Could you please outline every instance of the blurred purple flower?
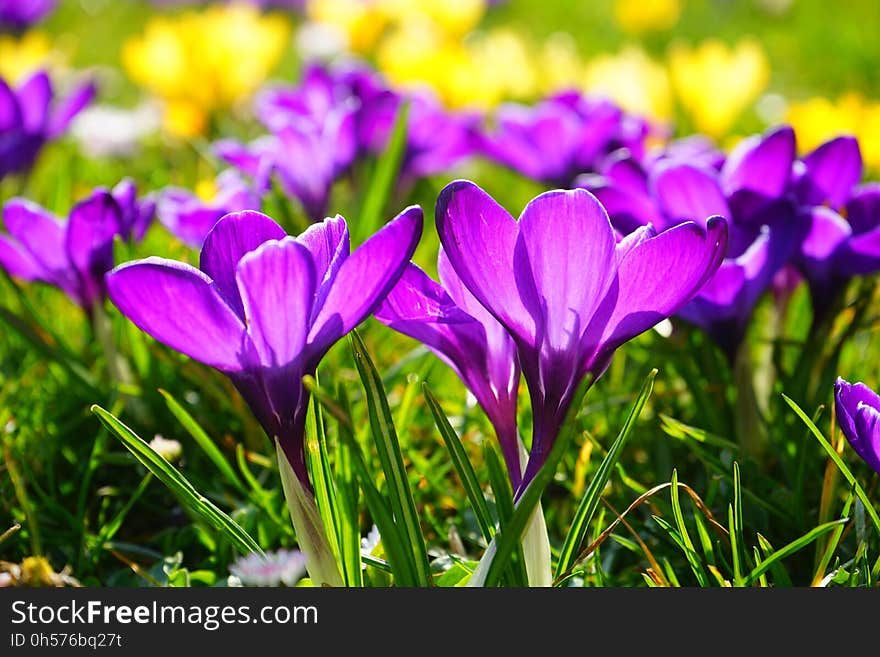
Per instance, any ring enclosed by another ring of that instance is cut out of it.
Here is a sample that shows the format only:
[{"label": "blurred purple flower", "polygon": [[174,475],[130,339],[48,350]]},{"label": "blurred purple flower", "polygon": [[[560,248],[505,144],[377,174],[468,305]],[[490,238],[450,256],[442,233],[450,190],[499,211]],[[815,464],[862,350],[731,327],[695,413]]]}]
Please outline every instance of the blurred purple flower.
[{"label": "blurred purple flower", "polygon": [[74,116],[91,101],[95,93],[95,86],[90,82],[77,87],[66,99],[55,99],[52,85],[46,72],[41,71],[32,75],[14,90],[0,77],[0,179],[12,173],[25,173],[31,169],[44,144],[59,137],[67,128]]},{"label": "blurred purple flower", "polygon": [[259,212],[247,211],[225,215],[211,230],[202,246],[199,269],[185,263],[154,257],[123,264],[106,275],[110,299],[135,324],[160,342],[228,375],[270,437],[278,440],[301,484],[311,490],[305,463],[304,435],[308,393],[302,383],[303,375],[315,373],[319,361],[331,346],[375,310],[406,268],[421,234],[422,212],[416,205],[406,209],[349,256],[349,233],[341,215],[314,225],[298,237],[289,237],[279,225]]},{"label": "blurred purple flower", "polygon": [[499,107],[495,115],[495,128],[491,131],[477,132],[477,149],[487,157],[541,183],[568,188],[579,174],[597,171],[606,155],[620,148],[626,148],[639,160],[644,154],[644,141],[650,129],[645,121],[625,113],[608,99],[586,97],[576,92],[565,92],[548,98],[532,106],[509,103]]},{"label": "blurred purple flower", "polygon": [[880,475],[880,396],[861,382],[851,384],[838,376],[835,385],[835,405],[838,424],[852,447],[861,458],[876,472]]},{"label": "blurred purple flower", "polygon": [[6,31],[19,32],[40,21],[55,8],[56,0],[0,0],[0,32]]},{"label": "blurred purple flower", "polygon": [[245,210],[256,210],[260,208],[260,195],[249,186],[235,170],[229,169],[222,172],[215,180],[216,194],[211,200],[205,200],[188,190],[176,187],[167,187],[159,193],[156,208],[159,221],[176,237],[193,248],[200,248],[208,234],[220,218],[229,213]]},{"label": "blurred purple flower", "polygon": [[582,379],[588,375],[596,379],[605,371],[616,348],[672,314],[693,297],[718,268],[726,249],[727,233],[725,220],[711,217],[704,226],[690,221],[659,234],[645,226],[618,243],[606,211],[593,195],[583,190],[553,191],[537,196],[527,205],[517,221],[482,189],[467,181],[453,181],[440,193],[435,214],[440,241],[456,274],[473,295],[512,335],[532,401],[533,419],[532,448],[522,483],[526,486],[547,458]]},{"label": "blurred purple flower", "polygon": [[105,298],[106,292],[103,275],[113,267],[113,240],[116,235],[127,237],[138,230],[130,212],[133,206],[129,203],[125,213],[110,191],[99,189],[71,209],[66,223],[38,205],[23,199],[12,199],[3,206],[3,220],[9,235],[0,234],[0,264],[10,275],[28,281],[40,281],[57,287],[88,312]]},{"label": "blurred purple flower", "polygon": [[464,286],[441,248],[437,266],[443,286],[434,281],[416,265],[411,264],[374,315],[379,321],[402,333],[422,342],[452,368],[473,394],[493,425],[515,490],[521,482],[516,410],[520,371],[517,360],[515,344],[504,328]]},{"label": "blurred purple flower", "polygon": [[614,225],[626,235],[642,226],[650,224],[662,232],[685,221],[704,223],[708,217],[721,216],[728,220],[729,243],[724,262],[713,277],[691,303],[682,308],[679,315],[707,331],[732,359],[738,348],[755,304],[781,268],[791,259],[806,229],[796,218],[796,201],[790,190],[790,179],[795,157],[795,137],[790,127],[784,127],[745,140],[720,162],[714,149],[699,141],[670,146],[662,154],[646,158],[646,165],[630,157],[611,157],[600,175],[580,178],[580,182],[597,196],[607,209]]},{"label": "blurred purple flower", "polygon": [[838,137],[823,144],[795,163],[792,186],[799,203],[799,219],[809,230],[802,241],[796,262],[809,283],[815,313],[823,315],[852,276],[869,274],[880,270],[880,183],[859,184],[862,176],[862,159],[858,143],[854,137]]}]

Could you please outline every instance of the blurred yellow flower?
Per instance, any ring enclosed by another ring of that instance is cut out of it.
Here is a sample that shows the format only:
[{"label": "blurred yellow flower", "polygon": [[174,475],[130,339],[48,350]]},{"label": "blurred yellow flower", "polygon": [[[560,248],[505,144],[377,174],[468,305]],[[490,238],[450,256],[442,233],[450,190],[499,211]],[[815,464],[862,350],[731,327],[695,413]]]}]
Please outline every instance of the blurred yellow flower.
[{"label": "blurred yellow flower", "polygon": [[745,108],[751,105],[768,83],[770,71],[767,59],[759,43],[750,39],[744,39],[733,48],[712,38],[693,48],[680,44],[672,45],[669,55],[669,69],[673,86],[682,107],[691,120],[695,129],[716,138],[723,136],[730,128]]},{"label": "blurred yellow flower", "polygon": [[53,51],[48,37],[42,32],[32,31],[26,33],[19,38],[9,35],[0,35],[0,77],[4,78],[7,82],[13,84],[23,79],[37,70],[57,63],[58,53]]},{"label": "blurred yellow flower", "polygon": [[132,38],[123,45],[122,62],[132,79],[163,99],[166,104],[166,128],[175,135],[189,136],[203,132],[208,123],[208,117],[216,110],[228,107],[250,96],[264,81],[280,57],[288,40],[289,26],[281,15],[263,15],[251,6],[232,4],[211,7],[200,13],[188,12],[172,18],[156,17],[149,21],[142,36]]},{"label": "blurred yellow flower", "polygon": [[795,129],[799,148],[803,153],[811,150],[825,141],[839,135],[850,134],[858,138],[864,162],[870,168],[880,171],[880,101],[868,100],[858,93],[853,92],[842,95],[835,103],[824,97],[815,97],[799,103],[792,103],[787,110],[787,120]]},{"label": "blurred yellow flower", "polygon": [[614,16],[617,23],[624,31],[635,34],[639,34],[652,31],[661,31],[671,28],[678,22],[681,12],[681,0],[652,0],[647,2],[643,0],[614,0]]},{"label": "blurred yellow flower", "polygon": [[577,88],[581,86],[584,73],[584,65],[577,51],[576,44],[572,36],[567,33],[559,32],[550,35],[541,49],[538,62],[536,75],[540,92],[545,94],[568,88]]},{"label": "blurred yellow flower", "polygon": [[306,15],[311,21],[331,26],[343,36],[349,49],[358,53],[365,54],[374,48],[379,38],[388,26],[390,19],[383,0],[308,0],[306,7]]},{"label": "blurred yellow flower", "polygon": [[665,67],[651,59],[640,47],[630,46],[615,55],[607,54],[598,56],[588,63],[584,81],[588,93],[607,96],[619,104],[622,108],[631,112],[662,120],[671,118],[673,104],[669,78]]}]

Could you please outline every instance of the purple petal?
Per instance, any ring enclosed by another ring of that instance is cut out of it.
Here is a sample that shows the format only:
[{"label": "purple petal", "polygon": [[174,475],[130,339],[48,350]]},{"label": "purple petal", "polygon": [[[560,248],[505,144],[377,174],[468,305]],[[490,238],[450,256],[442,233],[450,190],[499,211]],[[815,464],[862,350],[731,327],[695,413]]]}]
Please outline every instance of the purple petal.
[{"label": "purple petal", "polygon": [[647,175],[642,167],[629,153],[626,149],[621,149],[609,157],[603,164],[601,174],[617,188],[625,190],[631,193],[645,196],[649,194]]},{"label": "purple petal", "polygon": [[875,406],[860,402],[857,407],[855,419],[856,431],[860,439],[858,445],[853,444],[854,449],[874,471],[880,474],[880,410]]},{"label": "purple petal", "polygon": [[[334,279],[340,266],[349,255],[350,249],[349,234],[345,220],[341,215],[337,215],[333,218],[326,218],[322,222],[314,224],[296,238],[298,242],[304,245],[311,254],[318,286],[323,287]],[[323,304],[323,298],[316,302],[316,308],[320,309]]]},{"label": "purple petal", "polygon": [[247,323],[247,330],[261,363],[267,367],[281,367],[296,361],[304,351],[315,292],[315,268],[308,250],[293,238],[289,238],[268,241],[243,256],[237,266],[236,277]]},{"label": "purple petal", "polygon": [[614,184],[595,184],[587,183],[582,186],[596,196],[606,210],[613,225],[619,230],[627,234],[644,225],[650,224],[661,228],[667,226],[667,221],[660,213],[654,200],[646,194],[640,194]]},{"label": "purple petal", "polygon": [[200,269],[212,279],[219,293],[239,316],[245,318],[244,310],[236,281],[236,267],[244,255],[254,250],[266,241],[283,239],[286,235],[284,229],[266,215],[255,211],[243,211],[225,215],[214,226],[205,238],[200,255]]},{"label": "purple petal", "polygon": [[60,273],[70,268],[65,245],[65,230],[60,221],[49,212],[32,202],[22,199],[12,199],[5,204],[3,210],[3,221],[10,235],[15,238],[42,268],[47,272]]},{"label": "purple petal", "polygon": [[880,183],[872,182],[858,187],[846,204],[846,216],[854,234],[858,234],[870,231],[880,226]]},{"label": "purple petal", "polygon": [[53,96],[52,87],[46,71],[38,71],[25,81],[17,90],[18,103],[21,110],[22,123],[25,129],[34,133],[41,133],[47,124],[49,106]]},{"label": "purple petal", "polygon": [[614,279],[616,264],[614,233],[607,215],[598,200],[587,191],[578,189],[569,191],[551,191],[538,196],[527,205],[520,218],[520,242],[517,246],[516,266],[529,268],[540,299],[540,307],[533,310],[541,317],[541,335],[554,350],[565,351],[578,342]]},{"label": "purple petal", "polygon": [[58,104],[52,111],[48,119],[47,134],[50,138],[55,138],[61,135],[67,128],[74,117],[87,105],[92,101],[97,91],[96,84],[89,82],[78,87]]},{"label": "purple petal", "polygon": [[438,197],[435,214],[437,228],[443,248],[452,266],[467,288],[498,320],[514,333],[526,339],[533,338],[535,334],[535,321],[523,302],[522,293],[530,297],[530,308],[540,305],[531,290],[520,290],[514,271],[514,254],[519,234],[519,227],[515,219],[488,194],[472,182],[460,180],[447,184]]},{"label": "purple petal", "polygon": [[421,207],[410,206],[387,224],[352,253],[341,265],[331,283],[324,302],[314,319],[308,340],[315,354],[321,354],[337,340],[350,331],[375,310],[395,284],[410,260],[421,235],[423,218]]},{"label": "purple petal", "polygon": [[672,224],[690,220],[704,225],[708,217],[718,215],[730,220],[730,213],[728,205],[720,187],[714,176],[704,170],[689,164],[678,163],[660,167],[650,182],[657,198],[662,212],[668,216]]},{"label": "purple petal", "polygon": [[726,222],[717,216],[709,220],[705,232],[697,223],[682,224],[644,241],[632,248],[622,260],[617,273],[618,287],[614,310],[604,329],[600,343],[602,349],[607,352],[648,329],[661,320],[673,314],[696,295],[717,270],[723,259],[726,248],[727,234]]},{"label": "purple petal", "polygon": [[818,264],[826,262],[841,246],[851,236],[851,229],[848,223],[836,212],[823,206],[809,208],[807,217],[810,227],[806,237],[801,244],[801,254],[809,262]]},{"label": "purple petal", "polygon": [[14,241],[4,235],[0,235],[0,265],[12,276],[28,281],[46,280],[46,273],[42,266],[27,251]]},{"label": "purple petal", "polygon": [[123,314],[144,331],[162,343],[198,361],[227,372],[241,371],[251,365],[249,356],[252,348],[247,339],[244,323],[216,291],[209,277],[194,267],[175,261],[152,257],[119,266],[107,275],[106,282],[110,298]]},{"label": "purple petal", "polygon": [[104,274],[113,267],[113,239],[120,231],[121,213],[118,205],[109,192],[97,191],[86,199],[78,203],[71,209],[67,227],[65,247],[70,261],[76,272],[80,288],[80,299],[85,305],[89,305],[103,295],[104,283]]},{"label": "purple petal", "polygon": [[3,78],[0,76],[0,132],[4,132],[16,128],[20,127],[22,120],[21,113],[16,96],[14,92]]},{"label": "purple petal", "polygon": [[827,202],[832,208],[840,208],[846,203],[854,187],[858,184],[862,174],[862,160],[858,142],[854,137],[838,137],[823,144],[803,158],[806,173],[817,195],[809,200],[812,204]]},{"label": "purple petal", "polygon": [[795,155],[795,134],[790,126],[783,126],[766,135],[756,135],[741,142],[730,154],[722,167],[721,182],[724,193],[729,196],[741,190],[757,193],[768,198],[776,198],[784,192],[788,184]]}]

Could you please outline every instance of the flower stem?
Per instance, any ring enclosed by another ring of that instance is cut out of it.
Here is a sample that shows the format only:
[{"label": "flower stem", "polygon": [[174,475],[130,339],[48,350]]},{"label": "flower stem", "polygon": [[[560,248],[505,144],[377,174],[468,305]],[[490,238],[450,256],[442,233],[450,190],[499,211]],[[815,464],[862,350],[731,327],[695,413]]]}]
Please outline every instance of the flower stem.
[{"label": "flower stem", "polygon": [[276,450],[282,485],[299,547],[306,557],[306,568],[314,585],[340,587],[344,585],[333,549],[330,544],[313,495],[307,491],[294,472],[280,444],[276,439]]},{"label": "flower stem", "polygon": [[755,391],[754,379],[749,351],[745,345],[741,345],[734,359],[734,383],[736,391],[736,399],[735,428],[738,442],[743,453],[759,462],[767,446],[767,436],[765,427],[761,416]]}]

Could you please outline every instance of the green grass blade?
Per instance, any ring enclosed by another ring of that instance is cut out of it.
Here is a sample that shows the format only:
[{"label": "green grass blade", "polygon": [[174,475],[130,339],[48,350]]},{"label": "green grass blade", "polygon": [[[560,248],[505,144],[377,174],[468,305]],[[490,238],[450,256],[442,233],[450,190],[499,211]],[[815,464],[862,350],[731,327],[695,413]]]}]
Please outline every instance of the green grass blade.
[{"label": "green grass blade", "polygon": [[[362,564],[364,560],[361,551],[361,538],[358,513],[359,491],[357,476],[354,464],[354,439],[350,429],[350,421],[347,426],[340,422],[338,428],[336,472],[337,499],[341,518],[339,539],[342,558],[351,586],[363,587],[363,575]],[[337,392],[337,398],[345,398],[345,391],[340,383]],[[344,433],[348,434],[348,440],[342,438]],[[347,409],[348,403],[346,398],[345,406]]]},{"label": "green grass blade", "polygon": [[706,588],[709,584],[709,578],[702,565],[696,552],[695,546],[689,534],[685,521],[680,502],[677,471],[674,469],[672,474],[670,490],[671,505],[673,514],[679,534],[687,550],[686,555],[700,586]]},{"label": "green grass blade", "polygon": [[[306,446],[307,467],[314,490],[318,511],[325,529],[328,540],[337,562],[340,563],[339,528],[340,522],[336,499],[336,494],[326,446],[326,436],[321,409],[318,403],[313,399],[309,405],[309,409],[307,413]],[[346,580],[346,573],[342,572],[343,579]]]},{"label": "green grass blade", "polygon": [[361,240],[374,233],[382,224],[386,206],[393,190],[406,148],[408,115],[409,111],[408,103],[402,102],[398,109],[391,135],[387,146],[377,162],[362,204],[359,220],[356,224],[357,238]]},{"label": "green grass blade", "polygon": [[588,527],[597,509],[606,484],[639,415],[652,392],[657,369],[652,369],[642,386],[641,390],[620,432],[599,467],[579,505],[560,552],[555,573],[557,579],[569,570],[573,565],[579,551]]},{"label": "green grass blade", "polygon": [[230,484],[243,495],[247,495],[248,491],[229,462],[207,433],[184,407],[168,392],[163,389],[159,389],[160,394],[164,397],[167,406],[170,411],[196,442],[199,446]]},{"label": "green grass blade", "polygon": [[[511,485],[506,468],[502,466],[496,451],[488,445],[484,451],[484,456],[495,501],[499,527],[503,531],[509,524],[515,509]],[[528,585],[528,575],[525,567],[524,556],[521,543],[519,542],[511,556],[509,566],[504,580],[507,585],[524,587]]]},{"label": "green grass blade", "polygon": [[808,545],[821,536],[831,531],[836,527],[848,521],[848,518],[842,518],[817,526],[802,536],[774,552],[766,558],[747,575],[744,580],[744,585],[748,586],[780,560],[794,553]]},{"label": "green grass blade", "polygon": [[730,533],[735,585],[743,586],[742,574],[745,567],[745,543],[743,521],[742,492],[739,467],[738,463],[734,461],[733,466],[733,481],[734,503],[730,513]]},{"label": "green grass blade", "polygon": [[[834,531],[818,564],[813,580],[812,585],[817,587],[825,575],[834,553],[838,546],[844,530],[844,525],[840,524]],[[849,517],[850,510],[855,499],[855,493],[851,491],[847,498],[841,513],[842,518]]]},{"label": "green grass blade", "polygon": [[357,369],[364,387],[373,438],[386,480],[387,490],[395,520],[400,523],[409,545],[418,585],[429,586],[431,582],[427,553],[405,467],[386,395],[379,375],[360,336],[354,330],[351,334],[351,343]]},{"label": "green grass blade", "polygon": [[856,479],[848,467],[812,421],[796,403],[783,393],[783,398],[805,424],[843,475],[855,492],[856,496],[863,504],[876,530],[880,535],[880,518],[864,490],[858,483]]},{"label": "green grass blade", "polygon": [[262,553],[261,548],[245,530],[209,500],[198,492],[186,478],[120,420],[98,405],[93,405],[91,409],[108,430],[118,438],[123,444],[142,464],[179,497],[181,501],[217,530],[244,555],[253,552]]},{"label": "green grass blade", "polygon": [[452,459],[454,466],[470,502],[482,534],[488,544],[494,536],[494,525],[484,495],[465,449],[438,402],[429,389],[427,383],[422,383],[423,392],[429,408],[446,447]]}]

